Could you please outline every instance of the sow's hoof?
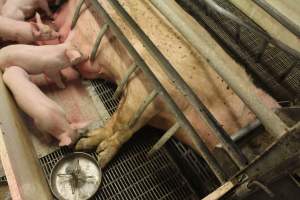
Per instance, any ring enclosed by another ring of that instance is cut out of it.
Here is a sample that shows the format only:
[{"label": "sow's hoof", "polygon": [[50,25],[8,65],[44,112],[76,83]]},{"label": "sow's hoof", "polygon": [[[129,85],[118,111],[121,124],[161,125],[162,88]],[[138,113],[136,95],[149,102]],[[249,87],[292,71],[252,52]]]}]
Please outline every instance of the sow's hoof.
[{"label": "sow's hoof", "polygon": [[114,157],[118,150],[121,145],[116,137],[112,134],[111,134],[103,128],[98,128],[88,133],[86,137],[79,140],[75,147],[76,150],[88,150],[95,149],[97,146],[98,160],[101,167],[105,167],[110,160]]}]

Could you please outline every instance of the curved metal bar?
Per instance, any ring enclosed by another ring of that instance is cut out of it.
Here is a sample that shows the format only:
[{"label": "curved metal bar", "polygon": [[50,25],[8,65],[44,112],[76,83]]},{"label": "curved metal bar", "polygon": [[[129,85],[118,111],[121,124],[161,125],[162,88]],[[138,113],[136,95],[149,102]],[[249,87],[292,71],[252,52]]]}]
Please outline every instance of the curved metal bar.
[{"label": "curved metal bar", "polygon": [[121,93],[128,81],[130,76],[138,69],[138,65],[137,67],[136,63],[133,63],[126,72],[120,83],[117,88],[113,96],[114,99],[117,99],[120,95]]},{"label": "curved metal bar", "polygon": [[266,186],[260,182],[255,180],[254,181],[250,181],[252,182],[248,183],[247,187],[250,189],[251,187],[256,186],[263,190],[267,194],[272,198],[276,197],[275,196],[275,194]]},{"label": "curved metal bar", "polygon": [[176,119],[180,124],[182,128],[186,129],[186,134],[190,137],[193,143],[199,151],[204,159],[212,170],[220,182],[223,183],[226,181],[226,176],[224,172],[219,164],[216,159],[209,150],[205,144],[198,135],[197,133],[190,123],[181,111],[175,102],[154,74],[150,69],[143,59],[138,53],[119,28],[111,18],[105,10],[99,3],[97,0],[90,0],[94,9],[96,9],[98,16],[102,18],[109,24],[111,29],[117,37],[123,44],[137,64],[144,73],[144,74],[151,82],[158,92],[160,91],[161,96],[164,100],[168,109],[170,110]]},{"label": "curved metal bar", "polygon": [[164,133],[162,137],[160,138],[158,142],[155,143],[155,144],[148,153],[149,156],[153,155],[156,152],[173,136],[180,128],[180,125],[177,121],[168,131]]},{"label": "curved metal bar", "polygon": [[300,52],[296,50],[289,47],[289,46],[282,42],[274,38],[265,32],[254,26],[248,24],[240,19],[236,16],[230,12],[226,10],[217,4],[215,1],[211,0],[203,0],[208,6],[217,12],[228,18],[232,20],[238,24],[256,33],[264,39],[273,44],[277,46],[283,50],[294,56],[298,59],[300,59]]},{"label": "curved metal bar", "polygon": [[98,34],[96,40],[92,49],[91,55],[90,56],[90,60],[93,61],[95,60],[96,54],[101,41],[105,33],[109,27],[109,25],[108,24],[104,24],[102,28]]},{"label": "curved metal bar", "polygon": [[146,109],[150,103],[152,103],[159,93],[157,90],[153,90],[150,94],[150,95],[146,97],[139,107],[138,109],[134,114],[134,115],[129,122],[128,125],[130,127],[134,126],[143,113]]},{"label": "curved metal bar", "polygon": [[75,26],[77,22],[80,15],[80,11],[83,4],[84,4],[84,0],[80,0],[77,6],[76,7],[72,21],[71,25],[71,29],[73,29]]}]

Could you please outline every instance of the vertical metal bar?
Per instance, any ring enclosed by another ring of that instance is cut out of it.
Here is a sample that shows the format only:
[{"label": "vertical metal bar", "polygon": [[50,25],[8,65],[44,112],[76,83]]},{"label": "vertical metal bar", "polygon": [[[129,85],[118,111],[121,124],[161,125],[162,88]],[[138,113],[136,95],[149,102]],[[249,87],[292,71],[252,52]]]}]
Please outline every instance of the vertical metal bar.
[{"label": "vertical metal bar", "polygon": [[120,96],[121,92],[124,88],[128,81],[130,76],[138,69],[138,65],[135,64],[137,63],[133,63],[126,72],[124,76],[118,86],[113,96],[114,99],[116,99]]},{"label": "vertical metal bar", "polygon": [[143,31],[129,15],[121,5],[115,0],[111,0],[110,3],[129,25],[132,31],[136,33],[136,34],[149,52],[156,60],[160,65],[169,78],[186,98],[187,98],[194,107],[202,119],[208,126],[212,131],[218,138],[222,144],[224,148],[237,165],[241,168],[245,167],[247,164],[247,159],[233,142],[230,137],[223,128],[217,121],[214,117],[193,91],[178,73],[167,59],[163,55],[159,50],[152,42]]},{"label": "vertical metal bar", "polygon": [[102,28],[98,34],[96,40],[92,49],[91,55],[90,56],[90,60],[93,61],[95,60],[96,54],[101,41],[105,33],[109,27],[109,25],[108,24],[104,24]]},{"label": "vertical metal bar", "polygon": [[287,128],[286,124],[283,123],[278,116],[265,106],[252,90],[250,86],[250,83],[243,79],[226,67],[225,61],[221,59],[215,59],[219,57],[215,52],[208,48],[207,49],[207,45],[203,45],[204,42],[199,35],[195,30],[190,28],[185,19],[182,19],[176,11],[170,7],[171,2],[168,0],[161,1],[157,0],[151,0],[155,7],[158,8],[161,12],[177,29],[201,54],[209,60],[210,65],[225,81],[229,86],[244,102],[257,116],[258,118],[265,127],[270,134],[277,138],[281,136],[286,133]]},{"label": "vertical metal bar", "polygon": [[80,0],[78,3],[78,5],[76,7],[72,21],[71,25],[71,29],[73,29],[75,26],[78,20],[80,13],[81,8],[84,2],[84,0]]},{"label": "vertical metal bar", "polygon": [[101,17],[109,24],[111,29],[127,49],[139,67],[141,68],[145,75],[151,82],[157,90],[161,92],[161,94],[165,101],[166,105],[174,115],[174,116],[178,121],[183,128],[187,131],[187,134],[191,139],[195,146],[199,151],[204,159],[208,164],[220,182],[223,183],[226,181],[226,176],[218,163],[204,143],[201,139],[197,134],[195,130],[189,122],[171,97],[166,90],[152,72],[149,67],[124,35],[119,28],[110,17],[99,3],[97,0],[89,0],[94,8],[98,11],[96,14],[100,14],[100,18]]},{"label": "vertical metal bar", "polygon": [[157,90],[153,90],[150,94],[151,95],[147,96],[139,107],[137,111],[135,112],[133,117],[131,119],[128,124],[129,127],[131,127],[136,123],[148,106],[155,98],[159,93]]}]

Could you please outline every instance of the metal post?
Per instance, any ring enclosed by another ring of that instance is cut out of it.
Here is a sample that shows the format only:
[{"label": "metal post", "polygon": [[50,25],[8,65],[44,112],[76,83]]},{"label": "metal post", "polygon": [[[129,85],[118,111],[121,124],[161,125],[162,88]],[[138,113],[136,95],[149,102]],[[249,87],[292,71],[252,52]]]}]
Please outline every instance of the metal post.
[{"label": "metal post", "polygon": [[158,0],[151,0],[152,3],[177,29],[191,44],[197,50],[205,57],[206,57],[211,66],[225,81],[229,86],[244,102],[257,116],[258,118],[265,127],[273,136],[277,138],[281,136],[286,133],[287,127],[280,119],[280,118],[263,104],[250,87],[250,83],[240,77],[229,69],[225,61],[221,59],[215,59],[219,57],[214,50],[210,49],[206,43],[194,29],[190,28],[189,24],[173,9],[170,0],[166,0],[162,1]]},{"label": "metal post", "polygon": [[[193,91],[178,73],[167,59],[163,55],[159,50],[152,42],[143,31],[129,15],[121,5],[115,0],[111,0],[110,3],[129,25],[131,29],[138,37],[148,51],[153,56],[170,79],[180,91],[190,102],[194,107],[202,119],[212,131],[218,138],[222,144],[224,148],[228,153],[233,160],[238,166],[240,168],[244,168],[247,164],[247,159],[233,142],[230,137],[223,128],[217,121],[214,117]],[[159,2],[164,2],[163,0]]]},{"label": "metal post", "polygon": [[175,118],[186,131],[187,134],[191,139],[196,148],[198,149],[204,159],[210,167],[221,183],[225,183],[226,179],[225,175],[220,166],[209,150],[201,139],[197,134],[195,130],[189,122],[171,97],[166,90],[161,84],[149,67],[124,35],[119,28],[110,17],[99,3],[97,0],[90,0],[94,8],[97,12],[96,13],[101,17],[109,24],[111,29],[114,33],[127,49],[137,64],[155,87],[157,91],[160,91],[163,98],[167,106],[174,115]]}]

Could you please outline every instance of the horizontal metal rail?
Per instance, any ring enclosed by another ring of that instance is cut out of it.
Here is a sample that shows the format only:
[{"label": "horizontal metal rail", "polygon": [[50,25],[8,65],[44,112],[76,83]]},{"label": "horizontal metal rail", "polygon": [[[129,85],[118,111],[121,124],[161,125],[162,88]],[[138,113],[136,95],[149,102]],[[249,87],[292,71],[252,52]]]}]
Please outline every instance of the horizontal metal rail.
[{"label": "horizontal metal rail", "polygon": [[166,104],[169,109],[174,115],[176,119],[180,126],[186,130],[186,134],[190,137],[192,141],[210,167],[221,183],[223,183],[226,181],[226,177],[223,171],[217,161],[211,153],[205,144],[198,135],[197,133],[190,123],[186,118],[174,101],[166,90],[161,84],[159,80],[158,80],[145,62],[128,40],[108,14],[105,10],[99,3],[97,0],[89,0],[96,11],[96,14],[100,17],[105,20],[105,21],[109,26],[111,30],[123,44],[131,55],[134,60],[138,66],[143,71],[145,76],[148,78],[164,100]]},{"label": "horizontal metal rail", "polygon": [[247,162],[246,158],[234,143],[226,132],[223,128],[209,111],[203,103],[197,96],[166,58],[153,43],[149,38],[143,31],[129,15],[123,7],[115,0],[108,1],[117,12],[128,24],[131,29],[138,37],[142,43],[148,51],[155,59],[159,63],[161,67],[169,78],[175,85],[179,90],[189,101],[193,105],[195,109],[202,119],[208,126],[214,134],[219,139],[223,146],[230,156],[240,169],[246,166]]}]

